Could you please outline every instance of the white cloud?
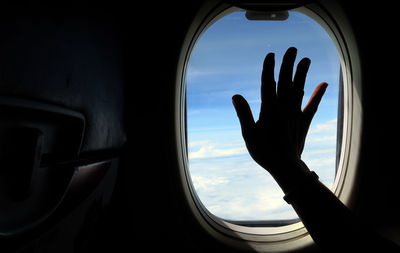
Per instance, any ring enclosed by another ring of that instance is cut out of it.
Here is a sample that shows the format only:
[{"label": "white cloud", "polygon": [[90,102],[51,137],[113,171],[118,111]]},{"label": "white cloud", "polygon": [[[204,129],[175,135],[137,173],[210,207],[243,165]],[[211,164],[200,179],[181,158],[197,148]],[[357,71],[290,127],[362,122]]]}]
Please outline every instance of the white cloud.
[{"label": "white cloud", "polygon": [[234,195],[230,195],[230,198],[223,201],[213,201],[207,206],[208,210],[217,216],[225,219],[238,220],[263,220],[286,219],[296,218],[297,216],[294,211],[283,199],[283,192],[277,187],[273,187],[272,185],[261,187],[257,184],[256,188],[250,186],[246,189],[244,189],[239,193]]},{"label": "white cloud", "polygon": [[203,140],[199,141],[192,141],[188,143],[188,148],[194,148],[194,147],[206,145],[208,142],[209,141]]},{"label": "white cloud", "polygon": [[327,142],[336,141],[337,137],[335,133],[334,135],[315,136],[310,135],[308,138],[309,142]]},{"label": "white cloud", "polygon": [[219,157],[207,159],[200,159],[192,160],[189,165],[192,181],[197,193],[205,207],[213,214],[224,219],[241,220],[260,220],[287,219],[295,218],[296,216],[291,207],[284,202],[282,191],[270,175],[253,161],[249,155],[241,155],[239,156]]},{"label": "white cloud", "polygon": [[197,174],[198,175],[193,175],[191,176],[192,182],[195,187],[196,191],[203,192],[210,192],[215,191],[216,187],[225,184],[229,183],[229,180],[225,177],[212,175],[207,177],[208,176],[204,176]]},{"label": "white cloud", "polygon": [[317,133],[321,132],[332,131],[336,130],[337,124],[337,119],[333,119],[321,124],[317,124],[313,129],[310,129],[309,134]]},{"label": "white cloud", "polygon": [[[248,154],[239,133],[232,134],[225,130],[205,134],[192,139],[188,144],[189,150],[189,165],[192,182],[201,201],[208,210],[215,215],[224,219],[241,220],[260,220],[291,219],[297,217],[296,213],[283,199],[283,193],[277,184],[269,174],[255,163]],[[316,171],[322,181],[329,186],[333,183],[335,169],[336,149],[336,118],[319,124],[312,128],[302,157],[311,170]]]},{"label": "white cloud", "polygon": [[242,147],[236,147],[232,148],[232,147],[227,148],[222,144],[214,143],[210,143],[207,141],[199,141],[195,142],[189,142],[188,146],[191,148],[198,146],[200,146],[200,148],[196,151],[189,151],[189,159],[210,158],[228,156],[244,154],[247,152],[246,148]]}]

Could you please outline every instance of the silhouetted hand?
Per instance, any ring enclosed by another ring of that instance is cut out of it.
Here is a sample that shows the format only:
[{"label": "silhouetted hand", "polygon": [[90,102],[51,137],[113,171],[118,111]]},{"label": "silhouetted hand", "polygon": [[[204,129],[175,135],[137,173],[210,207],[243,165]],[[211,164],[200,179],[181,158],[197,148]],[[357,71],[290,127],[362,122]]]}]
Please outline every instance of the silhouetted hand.
[{"label": "silhouetted hand", "polygon": [[296,48],[290,47],[284,55],[280,72],[277,90],[274,75],[275,60],[273,53],[269,53],[264,60],[261,83],[261,108],[259,118],[257,122],[255,122],[250,108],[246,100],[240,95],[233,96],[232,100],[241,124],[242,134],[249,152],[253,159],[260,165],[270,172],[277,181],[286,175],[296,176],[295,170],[301,167],[308,171],[307,166],[292,166],[290,165],[302,163],[301,156],[304,146],[306,137],[310,124],[328,84],[323,82],[317,86],[306,107],[301,111],[301,106],[304,93],[304,88],[306,76],[311,62],[309,58],[303,58],[299,63],[294,77],[292,81],[293,67],[297,52]]}]

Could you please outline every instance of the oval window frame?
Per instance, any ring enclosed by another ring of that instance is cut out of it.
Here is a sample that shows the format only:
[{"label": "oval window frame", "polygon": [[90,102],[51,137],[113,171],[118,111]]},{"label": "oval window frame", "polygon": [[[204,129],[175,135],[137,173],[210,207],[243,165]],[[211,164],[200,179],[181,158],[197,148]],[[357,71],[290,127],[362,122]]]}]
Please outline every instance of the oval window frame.
[{"label": "oval window frame", "polygon": [[[234,224],[223,220],[210,213],[203,205],[197,195],[191,180],[188,169],[188,154],[186,138],[186,87],[185,78],[190,55],[200,35],[217,20],[228,14],[241,9],[226,3],[213,3],[207,2],[200,9],[194,19],[188,31],[182,47],[177,69],[175,97],[175,134],[178,166],[182,189],[192,213],[204,230],[223,243],[239,249],[252,249],[259,252],[270,251],[287,251],[312,246],[313,241],[301,221],[288,225],[273,227],[252,227]],[[355,189],[362,130],[361,73],[357,46],[350,26],[343,11],[334,3],[326,4],[315,3],[292,9],[308,16],[321,25],[330,36],[336,46],[340,57],[343,80],[343,127],[340,160],[332,192],[346,205],[351,208],[353,206],[356,193]]]}]

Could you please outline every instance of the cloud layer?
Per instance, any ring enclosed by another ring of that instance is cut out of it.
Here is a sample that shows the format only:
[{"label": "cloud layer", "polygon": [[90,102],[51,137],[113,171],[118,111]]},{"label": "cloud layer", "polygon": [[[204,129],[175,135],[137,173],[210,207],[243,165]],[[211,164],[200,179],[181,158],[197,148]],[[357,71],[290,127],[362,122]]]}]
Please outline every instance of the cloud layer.
[{"label": "cloud layer", "polygon": [[[241,136],[239,129],[229,131],[219,128],[213,131],[209,128],[206,135],[199,135],[200,139],[195,139],[197,134],[188,132],[192,140],[188,143],[189,153],[189,165],[192,182],[200,199],[208,210],[219,217],[231,220],[273,220],[298,218],[293,210],[283,199],[283,193],[272,177],[262,168],[256,164],[248,154]],[[302,158],[311,169],[317,172],[322,182],[329,186],[333,184],[336,158],[336,119],[324,121],[314,125],[310,130],[306,145]],[[201,139],[206,136],[211,139]]]}]

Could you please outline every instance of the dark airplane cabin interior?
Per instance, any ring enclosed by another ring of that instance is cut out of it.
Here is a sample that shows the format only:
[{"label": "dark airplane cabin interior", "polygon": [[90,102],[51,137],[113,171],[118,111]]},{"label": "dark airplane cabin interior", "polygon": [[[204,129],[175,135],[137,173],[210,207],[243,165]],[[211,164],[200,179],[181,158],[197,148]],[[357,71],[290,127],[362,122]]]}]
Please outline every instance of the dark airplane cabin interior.
[{"label": "dark airplane cabin interior", "polygon": [[[360,92],[356,88],[349,103],[357,109],[356,115],[362,120],[352,134],[359,137],[359,143],[350,142],[359,154],[350,163],[356,171],[347,204],[357,217],[384,237],[400,245],[399,164],[399,130],[397,116],[399,112],[398,69],[397,6],[388,1],[268,1],[195,0],[191,1],[70,1],[14,3],[1,2],[0,17],[0,246],[0,252],[56,252],[60,253],[85,252],[296,252],[325,252],[307,239],[309,244],[288,249],[279,246],[280,240],[264,242],[259,235],[257,241],[236,235],[234,230],[213,229],[213,223],[202,219],[189,200],[179,169],[182,159],[177,102],[180,98],[177,89],[188,44],[206,15],[218,9],[233,6],[245,9],[268,11],[279,11],[310,6],[328,13],[333,23],[344,31],[341,35],[346,39],[350,56],[356,51],[358,64],[350,57],[350,71],[357,72]],[[292,240],[310,237],[306,234]]]}]

